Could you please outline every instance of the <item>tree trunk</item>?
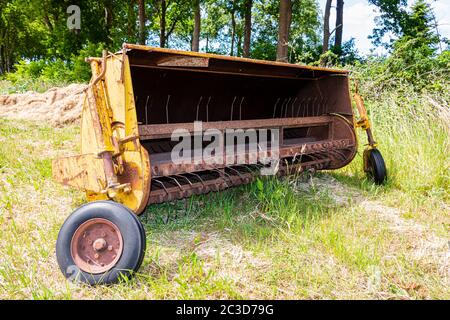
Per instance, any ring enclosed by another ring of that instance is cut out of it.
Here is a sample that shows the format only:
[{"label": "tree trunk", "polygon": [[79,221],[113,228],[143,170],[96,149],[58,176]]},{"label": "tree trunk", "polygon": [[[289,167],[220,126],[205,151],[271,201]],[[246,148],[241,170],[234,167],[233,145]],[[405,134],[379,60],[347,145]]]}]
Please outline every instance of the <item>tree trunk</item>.
[{"label": "tree trunk", "polygon": [[233,8],[231,15],[232,35],[231,33],[231,43],[230,56],[233,56],[234,54],[235,37],[236,31],[236,24],[235,13],[235,9]]},{"label": "tree trunk", "polygon": [[253,3],[253,0],[247,0],[245,1],[245,5],[244,24],[245,24],[244,35],[243,56],[247,58],[250,57],[251,36],[252,22],[252,16],[251,11]]},{"label": "tree trunk", "polygon": [[160,0],[161,2],[161,7],[160,26],[160,47],[163,48],[166,46],[166,10],[167,12],[166,0]]},{"label": "tree trunk", "polygon": [[242,56],[242,30],[239,32],[237,32],[237,56]]},{"label": "tree trunk", "polygon": [[283,62],[288,62],[288,49],[289,33],[292,11],[292,5],[291,0],[280,0],[279,17],[279,27],[278,38],[277,55],[276,60]]},{"label": "tree trunk", "polygon": [[194,27],[192,41],[192,51],[198,52],[199,50],[200,35],[201,27],[201,19],[200,4],[200,0],[193,0],[194,8]]},{"label": "tree trunk", "polygon": [[0,45],[0,75],[4,74],[5,73],[5,69],[6,69],[4,65],[5,65],[4,62],[3,51],[3,47],[4,46]]},{"label": "tree trunk", "polygon": [[128,4],[127,23],[127,41],[132,42],[133,42],[136,36],[135,32],[136,20],[134,6],[135,4],[133,0],[131,0]]},{"label": "tree trunk", "polygon": [[139,44],[145,45],[146,40],[145,27],[145,18],[146,20],[145,13],[145,1],[143,0],[139,0],[139,5],[138,3],[139,9]]},{"label": "tree trunk", "polygon": [[324,21],[323,40],[323,46],[322,53],[328,52],[329,48],[330,28],[329,24],[330,16],[330,12],[331,8],[332,0],[327,0],[325,7],[324,16]]},{"label": "tree trunk", "polygon": [[335,37],[335,41],[334,48],[335,46],[335,51],[339,56],[341,52],[342,43],[343,27],[343,14],[344,0],[337,0],[336,15],[336,24],[335,28],[336,30]]},{"label": "tree trunk", "polygon": [[106,34],[105,41],[108,46],[112,43],[111,33],[113,26],[113,18],[114,20],[113,13],[113,5],[112,0],[107,0],[109,1],[105,1],[105,22]]}]

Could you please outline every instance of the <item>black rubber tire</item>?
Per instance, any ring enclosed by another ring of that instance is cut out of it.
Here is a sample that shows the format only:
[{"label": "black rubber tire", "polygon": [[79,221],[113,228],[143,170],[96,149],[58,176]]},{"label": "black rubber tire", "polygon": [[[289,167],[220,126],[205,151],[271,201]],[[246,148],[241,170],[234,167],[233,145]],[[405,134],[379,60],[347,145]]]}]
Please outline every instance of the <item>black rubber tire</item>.
[{"label": "black rubber tire", "polygon": [[368,175],[376,184],[381,185],[385,183],[387,178],[387,171],[385,163],[381,153],[378,149],[371,149],[366,151],[368,152],[367,156],[367,164],[368,168],[367,173]]},{"label": "black rubber tire", "polygon": [[[145,231],[140,221],[133,212],[121,204],[111,201],[99,201],[86,204],[75,210],[66,220],[60,230],[56,245],[56,255],[59,266],[65,277],[73,281],[86,283],[90,285],[117,283],[122,277],[131,278],[134,272],[138,270],[142,263],[145,254],[146,242]],[[123,250],[121,256],[113,268],[104,273],[98,274],[93,274],[82,271],[74,263],[71,253],[71,241],[74,233],[81,224],[93,218],[102,218],[110,221],[118,227],[122,235],[123,241]]]}]

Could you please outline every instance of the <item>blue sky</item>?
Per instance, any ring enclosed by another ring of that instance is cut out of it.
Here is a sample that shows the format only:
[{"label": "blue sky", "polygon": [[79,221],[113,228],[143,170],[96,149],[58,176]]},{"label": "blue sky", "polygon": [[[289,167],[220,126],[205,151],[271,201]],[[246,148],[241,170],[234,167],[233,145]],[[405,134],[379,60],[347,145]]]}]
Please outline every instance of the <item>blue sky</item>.
[{"label": "blue sky", "polygon": [[[344,0],[344,26],[343,35],[344,41],[355,37],[356,46],[361,53],[365,54],[370,53],[370,49],[375,49],[375,53],[383,53],[383,48],[374,48],[367,36],[372,35],[372,31],[375,26],[374,19],[377,15],[377,7],[369,5],[367,0]],[[428,0],[434,10],[438,23],[439,34],[444,37],[450,38],[450,0]],[[334,29],[335,11],[332,7],[332,11],[330,21]],[[326,0],[318,0],[322,13],[325,6]],[[409,5],[413,4],[414,0],[409,0]],[[333,0],[333,4],[334,6],[337,0]]]}]

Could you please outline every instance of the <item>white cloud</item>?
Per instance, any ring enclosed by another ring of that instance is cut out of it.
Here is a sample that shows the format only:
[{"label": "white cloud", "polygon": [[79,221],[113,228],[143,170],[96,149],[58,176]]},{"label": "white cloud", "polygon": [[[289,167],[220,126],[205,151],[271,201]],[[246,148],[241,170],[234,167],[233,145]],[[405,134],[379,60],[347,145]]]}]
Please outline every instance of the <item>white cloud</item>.
[{"label": "white cloud", "polygon": [[[343,36],[344,42],[354,37],[356,46],[361,53],[366,54],[370,53],[370,49],[376,49],[375,53],[382,53],[383,49],[374,47],[368,37],[368,36],[372,34],[375,24],[374,20],[377,15],[377,9],[375,6],[369,5],[367,0],[345,0],[344,7],[344,23]],[[438,23],[438,27],[441,37],[450,38],[450,0],[428,0],[434,10],[435,15]],[[331,11],[330,21],[331,29],[334,29],[335,13],[334,7]],[[319,3],[322,13],[324,9],[326,0],[319,0]],[[409,7],[413,4],[414,0],[409,0]],[[333,5],[335,5],[335,1],[333,1]]]},{"label": "white cloud", "polygon": [[438,29],[439,32],[442,37],[450,38],[450,1],[448,0],[441,0],[432,3],[432,7],[434,10],[435,16],[437,21]]},{"label": "white cloud", "polygon": [[343,36],[345,40],[351,39],[352,37],[355,38],[355,43],[358,49],[363,53],[368,53],[372,47],[371,40],[367,38],[371,35],[373,30],[375,26],[374,19],[376,15],[375,8],[366,4],[367,3],[359,2],[352,5],[349,5],[346,9],[344,6],[344,25]]}]

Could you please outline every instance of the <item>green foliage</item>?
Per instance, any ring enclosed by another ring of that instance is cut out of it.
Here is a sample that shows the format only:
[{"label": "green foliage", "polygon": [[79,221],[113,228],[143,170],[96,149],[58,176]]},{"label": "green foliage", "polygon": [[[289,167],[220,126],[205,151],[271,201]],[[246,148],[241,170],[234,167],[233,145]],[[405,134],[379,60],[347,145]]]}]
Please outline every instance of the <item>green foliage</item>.
[{"label": "green foliage", "polygon": [[[383,44],[383,38],[386,34],[391,33],[397,36],[401,36],[407,27],[408,23],[408,14],[406,8],[408,1],[406,0],[367,0],[372,4],[378,7],[380,12],[380,16],[375,20],[377,27],[373,31],[373,35],[369,37],[372,39],[374,44],[378,46]],[[384,45],[388,47],[393,43],[389,43]]]},{"label": "green foliage", "polygon": [[328,51],[322,54],[322,46],[317,47],[317,51],[311,54],[312,61],[311,65],[326,67],[337,67],[348,65],[352,65],[363,60],[359,55],[357,50],[355,46],[355,39],[353,38],[348,41],[344,42],[339,50],[333,47]]},{"label": "green foliage", "polygon": [[[88,43],[80,52],[78,55],[72,55],[69,61],[65,61],[61,59],[44,59],[33,61],[20,60],[15,66],[16,72],[6,74],[5,78],[10,81],[20,91],[34,90],[41,91],[45,90],[49,87],[54,86],[59,86],[74,82],[79,83],[88,81],[91,76],[90,65],[84,61],[86,57],[94,56],[96,57],[101,56],[104,45],[99,43],[99,45]],[[41,83],[43,86],[36,86],[37,83]]]},{"label": "green foliage", "polygon": [[[107,48],[112,51],[118,49],[123,42],[137,42],[139,22],[137,1],[112,0],[60,1],[52,0],[12,1],[0,0],[0,74],[15,70],[16,74],[7,74],[6,79],[22,90],[35,88],[37,83],[48,85],[89,81],[91,68],[84,61],[87,56],[100,56],[102,49]],[[404,83],[411,83],[417,89],[441,90],[448,76],[449,51],[437,52],[437,46],[443,42],[435,33],[433,12],[425,0],[417,0],[411,10],[407,9],[406,0],[369,0],[381,10],[373,37],[374,43],[381,43],[384,35],[388,33],[395,35],[399,39],[389,44],[390,54],[382,59],[367,57],[368,66],[362,73],[373,74],[374,80],[384,86],[393,86]],[[332,47],[330,52],[323,54],[320,42],[321,24],[318,5],[315,0],[294,0],[292,4],[292,18],[289,42],[289,62],[335,67],[358,65],[363,61],[355,47],[354,39],[345,42],[339,50]],[[244,0],[202,0],[201,51],[241,56],[243,52],[244,14]],[[192,2],[188,0],[166,1],[165,12],[161,0],[144,0],[146,24],[144,29],[148,44],[158,46],[160,42],[161,25],[164,10],[165,16],[165,47],[189,50],[193,26]],[[250,54],[252,58],[274,60],[276,56],[278,30],[279,0],[254,0],[252,10],[252,30]],[[70,4],[80,5],[82,17],[81,30],[69,30],[66,24],[67,14],[66,9]],[[232,36],[232,16],[235,21],[234,40]]]},{"label": "green foliage", "polygon": [[[431,27],[436,27],[436,22],[434,14],[430,6],[425,0],[415,0],[411,10],[407,8],[408,4],[408,0],[369,0],[369,3],[376,5],[381,13],[375,20],[377,27],[373,30],[373,34],[368,38],[371,38],[375,46],[383,45],[390,50],[394,49],[394,42],[398,39],[404,37],[411,38],[415,38],[419,37],[424,38],[429,37],[429,44],[435,45],[441,41],[434,32],[431,32]],[[390,39],[389,43],[385,43],[383,37],[389,34],[395,37]]]},{"label": "green foliage", "polygon": [[[292,14],[292,21],[290,30],[289,51],[289,62],[296,63],[300,62],[307,63],[317,60],[316,52],[320,42],[320,20],[317,2],[313,0],[300,0],[293,1]],[[278,34],[278,14],[279,6],[278,1],[261,1],[255,1],[253,14],[256,28],[255,26],[252,48],[252,57],[258,59],[271,60],[275,60]]]},{"label": "green foliage", "polygon": [[88,63],[84,60],[89,57],[98,57],[102,56],[102,51],[106,49],[106,44],[101,43],[97,44],[92,43],[88,42],[80,51],[78,55],[72,55],[70,61],[71,71],[71,75],[70,80],[77,82],[85,82],[89,80],[91,76],[91,71],[90,67]]},{"label": "green foliage", "polygon": [[361,64],[358,65],[357,72],[363,74],[356,74],[356,77],[371,78],[375,87],[383,89],[390,88],[402,88],[405,84],[410,85],[418,91],[432,91],[437,92],[446,88],[450,77],[449,71],[450,61],[450,51],[446,50],[438,54],[437,47],[439,40],[432,28],[432,14],[430,6],[422,0],[418,0],[413,7],[411,12],[407,18],[410,23],[408,31],[392,45],[393,51],[388,57],[380,59],[378,58],[370,58],[365,65]]},{"label": "green foliage", "polygon": [[27,62],[23,60],[19,61],[15,66],[17,72],[6,74],[5,78],[12,83],[14,90],[18,92],[33,91],[42,92],[53,86],[60,86],[69,83],[70,71],[65,62],[59,59],[51,62],[42,60]]}]

